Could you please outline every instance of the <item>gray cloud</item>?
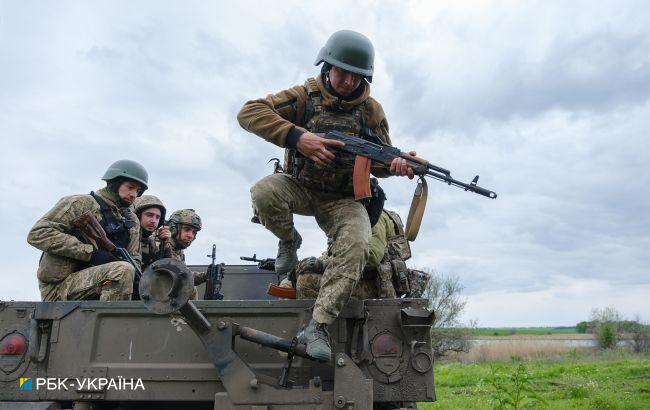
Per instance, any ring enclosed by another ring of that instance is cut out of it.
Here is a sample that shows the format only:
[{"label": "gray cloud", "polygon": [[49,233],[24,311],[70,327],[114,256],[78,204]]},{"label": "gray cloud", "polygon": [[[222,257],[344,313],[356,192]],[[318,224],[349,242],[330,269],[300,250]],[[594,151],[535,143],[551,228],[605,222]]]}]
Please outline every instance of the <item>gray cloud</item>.
[{"label": "gray cloud", "polygon": [[[274,257],[277,240],[260,225],[251,224],[249,187],[272,169],[265,161],[284,152],[241,129],[234,119],[243,102],[298,84],[319,71],[311,64],[330,32],[346,27],[365,32],[376,44],[377,62],[372,92],[387,112],[394,144],[450,169],[456,178],[468,181],[478,172],[481,184],[500,193],[496,202],[430,180],[430,201],[411,264],[459,275],[469,297],[470,314],[482,323],[535,324],[582,321],[592,307],[618,303],[626,314],[650,317],[650,307],[640,291],[650,285],[648,172],[650,111],[648,70],[650,13],[643,2],[503,3],[468,6],[458,3],[281,3],[268,6],[251,1],[234,4],[202,3],[58,3],[54,5],[24,2],[0,6],[0,127],[5,155],[0,164],[0,215],[6,226],[0,244],[5,257],[0,298],[37,299],[35,271],[39,253],[24,240],[31,225],[62,196],[100,188],[103,169],[118,157],[141,161],[151,174],[151,192],[160,196],[171,209],[195,207],[207,225],[187,254],[191,263],[202,263],[213,242],[217,244],[220,259],[231,264],[247,253]],[[396,178],[383,181],[391,207],[406,216],[415,183]],[[319,254],[325,246],[325,237],[310,217],[295,218],[305,241],[300,256]],[[546,316],[525,305],[533,299]],[[575,312],[557,319],[560,309]],[[583,313],[572,300],[588,306]],[[501,303],[510,303],[510,309],[498,310]]]}]

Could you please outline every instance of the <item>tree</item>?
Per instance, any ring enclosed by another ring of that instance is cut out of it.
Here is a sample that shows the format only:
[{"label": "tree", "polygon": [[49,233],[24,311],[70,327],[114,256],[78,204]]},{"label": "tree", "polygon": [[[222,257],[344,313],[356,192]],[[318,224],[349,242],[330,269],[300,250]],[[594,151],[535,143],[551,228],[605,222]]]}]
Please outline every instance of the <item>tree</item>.
[{"label": "tree", "polygon": [[580,321],[576,326],[576,332],[579,333],[583,334],[587,332],[589,325],[589,323],[585,321]]},{"label": "tree", "polygon": [[471,347],[471,336],[474,323],[465,326],[459,319],[467,303],[461,296],[463,287],[456,275],[443,275],[432,269],[422,269],[430,275],[430,279],[422,297],[430,300],[428,307],[434,311],[434,320],[432,326],[432,344],[435,357],[441,357],[450,352],[468,352]]},{"label": "tree", "polygon": [[647,353],[650,349],[650,326],[641,322],[640,317],[637,316],[633,323],[630,330],[629,330],[632,335],[632,347],[635,352],[643,353]]},{"label": "tree", "polygon": [[598,342],[599,347],[604,348],[612,348],[616,347],[618,341],[619,323],[621,320],[621,315],[614,307],[607,307],[603,309],[592,309],[591,318],[594,324],[594,333]]}]

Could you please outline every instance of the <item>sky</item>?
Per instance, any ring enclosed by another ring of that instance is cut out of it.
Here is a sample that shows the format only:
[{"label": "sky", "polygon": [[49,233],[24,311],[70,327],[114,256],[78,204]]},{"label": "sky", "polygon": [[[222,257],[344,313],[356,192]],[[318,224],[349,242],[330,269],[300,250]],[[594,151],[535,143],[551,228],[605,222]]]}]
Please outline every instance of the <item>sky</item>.
[{"label": "sky", "polygon": [[[365,33],[376,47],[375,68],[371,92],[386,111],[393,144],[452,171],[453,177],[467,182],[479,173],[479,184],[499,193],[495,201],[430,180],[427,210],[409,265],[459,277],[468,303],[462,320],[476,320],[479,326],[567,326],[588,319],[592,309],[613,306],[625,317],[650,321],[650,171],[650,8],[645,1],[313,1],[254,2],[82,1],[37,2],[0,0],[0,217],[2,221],[0,287],[1,300],[39,300],[36,272],[40,252],[25,242],[29,228],[63,196],[88,192],[104,186],[100,179],[109,164],[123,157],[141,162],[150,173],[150,193],[159,196],[169,209],[195,208],[205,225],[186,255],[189,264],[202,264],[215,242],[219,261],[234,264],[243,256],[275,257],[278,240],[261,226],[251,223],[250,186],[273,170],[268,159],[283,156],[283,150],[242,129],[235,119],[244,102],[300,84],[320,70],[312,64],[319,50],[332,32],[345,28]],[[407,215],[416,182],[396,177],[381,181],[388,198],[386,207]],[[320,255],[327,241],[312,217],[296,217],[296,225],[304,240],[298,256]]]}]

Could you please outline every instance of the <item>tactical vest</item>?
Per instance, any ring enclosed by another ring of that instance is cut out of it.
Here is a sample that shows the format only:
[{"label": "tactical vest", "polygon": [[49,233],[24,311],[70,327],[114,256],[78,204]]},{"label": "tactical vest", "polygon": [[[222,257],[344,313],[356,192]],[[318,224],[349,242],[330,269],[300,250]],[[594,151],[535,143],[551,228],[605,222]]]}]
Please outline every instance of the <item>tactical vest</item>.
[{"label": "tactical vest", "polygon": [[156,244],[153,235],[146,238],[142,237],[141,240],[142,272],[151,264],[157,260],[159,256],[156,248]]},{"label": "tactical vest", "polygon": [[[347,158],[337,155],[337,159],[329,166],[325,168],[318,168],[313,161],[308,159],[294,149],[287,149],[285,153],[285,171],[297,179],[308,188],[328,192],[338,192],[346,194],[353,194],[353,158]],[[332,131],[338,131],[358,136],[364,127],[364,118],[363,114],[365,102],[347,110],[341,106],[335,107],[325,107],[322,102],[323,97],[314,78],[309,78],[304,85],[307,93],[304,116],[301,124],[309,131],[313,133],[326,133]]]},{"label": "tactical vest", "polygon": [[130,234],[130,230],[134,225],[130,208],[125,208],[122,212],[121,218],[116,218],[111,207],[98,195],[91,191],[90,194],[100,206],[100,211],[102,218],[99,222],[105,231],[108,239],[109,239],[118,247],[126,248],[129,244],[131,239]]}]

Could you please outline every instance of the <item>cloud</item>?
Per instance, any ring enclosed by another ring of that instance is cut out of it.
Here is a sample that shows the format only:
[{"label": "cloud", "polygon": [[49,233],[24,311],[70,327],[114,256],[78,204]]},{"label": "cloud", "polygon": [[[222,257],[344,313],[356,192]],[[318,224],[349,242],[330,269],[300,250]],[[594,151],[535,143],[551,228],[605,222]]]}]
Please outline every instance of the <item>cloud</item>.
[{"label": "cloud", "polygon": [[[271,6],[256,2],[220,3],[113,2],[87,4],[63,1],[53,5],[24,2],[0,5],[0,60],[0,133],[3,143],[0,215],[5,224],[0,246],[9,256],[1,275],[0,299],[38,299],[35,273],[39,252],[24,242],[29,229],[61,196],[98,189],[104,169],[117,158],[132,158],[144,164],[151,174],[151,193],[159,195],[170,209],[196,208],[206,225],[187,254],[189,263],[204,263],[212,244],[216,242],[220,260],[236,264],[242,255],[275,256],[277,239],[259,225],[252,224],[249,187],[272,170],[268,158],[284,156],[282,150],[240,129],[234,117],[244,102],[298,84],[319,71],[312,61],[330,33],[345,27],[366,33],[376,45],[376,70],[371,92],[386,110],[394,143],[452,171],[453,176],[465,182],[480,174],[479,184],[496,191],[500,197],[494,201],[430,180],[430,200],[411,263],[458,275],[467,288],[468,315],[488,324],[530,324],[561,323],[564,311],[578,312],[567,318],[569,324],[593,307],[601,306],[606,294],[627,315],[650,315],[642,290],[648,286],[650,208],[647,131],[650,126],[650,39],[650,11],[643,2],[477,2],[360,2],[356,4],[284,2]],[[415,182],[394,178],[383,181],[390,207],[406,217]],[[304,240],[299,256],[318,255],[325,247],[325,237],[311,217],[295,218]],[[503,302],[518,309],[501,309]]]}]

